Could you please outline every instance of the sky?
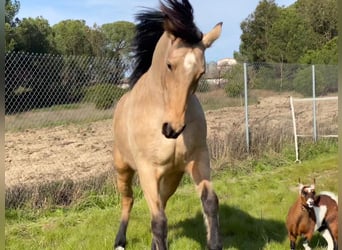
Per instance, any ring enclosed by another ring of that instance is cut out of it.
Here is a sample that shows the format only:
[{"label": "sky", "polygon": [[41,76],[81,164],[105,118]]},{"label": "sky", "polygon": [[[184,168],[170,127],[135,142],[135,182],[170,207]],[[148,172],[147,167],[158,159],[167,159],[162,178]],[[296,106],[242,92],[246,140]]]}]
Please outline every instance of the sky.
[{"label": "sky", "polygon": [[[34,18],[40,16],[48,20],[51,26],[61,21],[69,19],[80,19],[85,20],[87,25],[91,27],[96,23],[98,25],[120,21],[129,21],[134,23],[134,15],[143,7],[157,8],[159,4],[159,0],[61,0],[51,1],[43,0],[20,0],[20,8],[17,17],[21,18],[30,17]],[[218,23],[223,21],[223,28],[221,36],[206,52],[206,58],[207,62],[216,61],[225,58],[233,58],[234,51],[239,51],[241,30],[240,25],[243,20],[247,18],[249,14],[253,13],[260,0],[242,0],[238,1],[234,0],[190,0],[194,10],[194,14],[195,22],[204,34],[209,31]],[[276,0],[276,5],[286,7],[294,3],[296,0]]]}]

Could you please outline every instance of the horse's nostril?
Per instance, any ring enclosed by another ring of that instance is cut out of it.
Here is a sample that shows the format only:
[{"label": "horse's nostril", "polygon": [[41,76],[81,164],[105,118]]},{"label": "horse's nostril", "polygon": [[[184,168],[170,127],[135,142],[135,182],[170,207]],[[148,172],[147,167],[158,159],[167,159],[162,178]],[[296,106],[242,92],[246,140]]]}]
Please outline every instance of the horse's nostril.
[{"label": "horse's nostril", "polygon": [[162,131],[163,135],[167,138],[173,138],[174,133],[175,133],[170,124],[168,123],[164,123],[162,127]]},{"label": "horse's nostril", "polygon": [[165,137],[171,139],[169,138],[175,139],[182,133],[185,127],[185,126],[179,131],[178,132],[174,130],[170,124],[168,123],[164,123],[162,127],[162,133]]},{"label": "horse's nostril", "polygon": [[169,132],[170,128],[170,127],[168,123],[164,123],[162,127],[162,132],[164,136],[165,134],[165,136],[171,132]]}]

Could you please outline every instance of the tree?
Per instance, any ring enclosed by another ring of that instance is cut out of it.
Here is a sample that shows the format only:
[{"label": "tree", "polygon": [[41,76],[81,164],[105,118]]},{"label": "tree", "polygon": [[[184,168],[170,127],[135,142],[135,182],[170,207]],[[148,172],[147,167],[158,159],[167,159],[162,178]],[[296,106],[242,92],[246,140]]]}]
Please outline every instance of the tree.
[{"label": "tree", "polygon": [[[271,62],[294,63],[298,62],[299,60],[310,61],[310,56],[305,54],[309,52],[312,57],[314,51],[318,50],[337,35],[337,0],[323,0],[319,1],[305,0],[298,0],[292,5],[286,8],[277,7],[273,0],[261,0],[254,12],[247,17],[241,24],[242,33],[239,53],[234,53],[235,59],[252,62]],[[317,52],[314,56],[326,56],[327,50]],[[305,55],[306,59],[300,59]],[[324,61],[329,60],[325,57]]]},{"label": "tree", "polygon": [[19,21],[19,19],[15,17],[19,11],[20,5],[19,1],[15,0],[14,0],[13,4],[11,0],[6,0],[5,5],[5,50],[8,51],[14,50],[13,49],[16,43],[15,40],[15,32],[14,30],[16,26]]},{"label": "tree", "polygon": [[19,20],[18,18],[15,19],[14,17],[16,16],[20,8],[20,3],[18,0],[14,0],[13,2],[10,0],[6,0],[5,5],[5,23],[9,24],[12,27],[16,26],[16,25]]},{"label": "tree", "polygon": [[54,42],[57,52],[64,55],[92,55],[92,51],[91,44],[89,38],[90,28],[86,25],[84,20],[65,20],[56,24],[52,27],[54,34]]},{"label": "tree", "polygon": [[124,56],[128,55],[131,48],[131,43],[134,36],[135,26],[133,23],[125,21],[119,21],[112,23],[104,24],[101,26],[101,30],[104,36],[105,40],[105,54],[108,56],[120,55]]},{"label": "tree", "polygon": [[265,62],[267,60],[266,51],[270,44],[269,37],[270,31],[274,22],[279,16],[279,7],[276,5],[274,0],[263,0],[259,2],[259,3],[254,12],[246,19],[242,22],[240,26],[242,30],[240,49],[240,52],[242,56],[247,58],[248,61],[253,62],[257,61],[261,62]]},{"label": "tree", "polygon": [[131,50],[131,45],[135,32],[135,24],[125,21],[119,21],[114,23],[102,24],[101,29],[104,39],[104,45],[103,50],[105,56],[113,58],[115,62],[115,65],[112,65],[111,69],[113,73],[113,79],[117,79],[114,81],[109,81],[119,83],[118,79],[122,79],[125,73],[128,69],[129,63],[129,54]]},{"label": "tree", "polygon": [[88,39],[90,43],[93,55],[96,56],[102,57],[105,56],[105,38],[103,33],[98,25],[94,24],[93,27],[88,34]]},{"label": "tree", "polygon": [[299,61],[302,63],[309,64],[338,64],[338,57],[337,42],[338,38],[337,36],[331,40],[324,45],[323,47],[316,50],[310,50],[305,54],[301,57]]},{"label": "tree", "polygon": [[14,47],[14,51],[23,51],[37,53],[50,53],[53,49],[51,42],[52,34],[52,30],[47,20],[42,17],[38,17],[36,18],[24,18],[15,29],[15,39],[16,41]]},{"label": "tree", "polygon": [[299,16],[295,9],[290,7],[290,8],[281,9],[279,17],[274,22],[271,29],[269,31],[269,45],[266,50],[266,57],[268,61],[273,62],[296,63],[301,56],[307,51],[311,49],[315,49],[317,45],[318,36],[317,35],[309,24]]},{"label": "tree", "polygon": [[307,0],[298,0],[295,4],[298,13],[313,29],[316,33],[320,35],[320,42],[319,47],[323,46],[327,42],[336,36],[337,36],[337,25],[338,15],[337,0],[321,0],[317,1]]}]

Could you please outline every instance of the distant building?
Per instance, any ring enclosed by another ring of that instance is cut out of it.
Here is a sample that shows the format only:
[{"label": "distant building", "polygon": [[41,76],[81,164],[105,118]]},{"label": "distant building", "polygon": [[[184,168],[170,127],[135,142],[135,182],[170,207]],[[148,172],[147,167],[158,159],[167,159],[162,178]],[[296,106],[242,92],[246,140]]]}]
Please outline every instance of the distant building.
[{"label": "distant building", "polygon": [[227,83],[227,79],[223,77],[226,71],[227,72],[233,65],[237,64],[237,61],[233,58],[226,58],[219,60],[216,62],[212,62],[208,64],[207,63],[207,68],[205,77],[205,81],[210,85],[215,85],[221,87],[226,83]]},{"label": "distant building", "polygon": [[225,58],[217,61],[217,66],[218,70],[227,69],[236,64],[237,64],[237,61],[233,58]]}]

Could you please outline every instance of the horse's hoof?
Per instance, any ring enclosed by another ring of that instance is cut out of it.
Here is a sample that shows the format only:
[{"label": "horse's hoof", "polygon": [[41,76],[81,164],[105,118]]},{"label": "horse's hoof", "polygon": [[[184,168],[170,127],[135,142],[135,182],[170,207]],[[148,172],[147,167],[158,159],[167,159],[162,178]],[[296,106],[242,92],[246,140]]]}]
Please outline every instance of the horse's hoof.
[{"label": "horse's hoof", "polygon": [[125,248],[121,246],[119,246],[114,249],[115,250],[125,250]]}]

